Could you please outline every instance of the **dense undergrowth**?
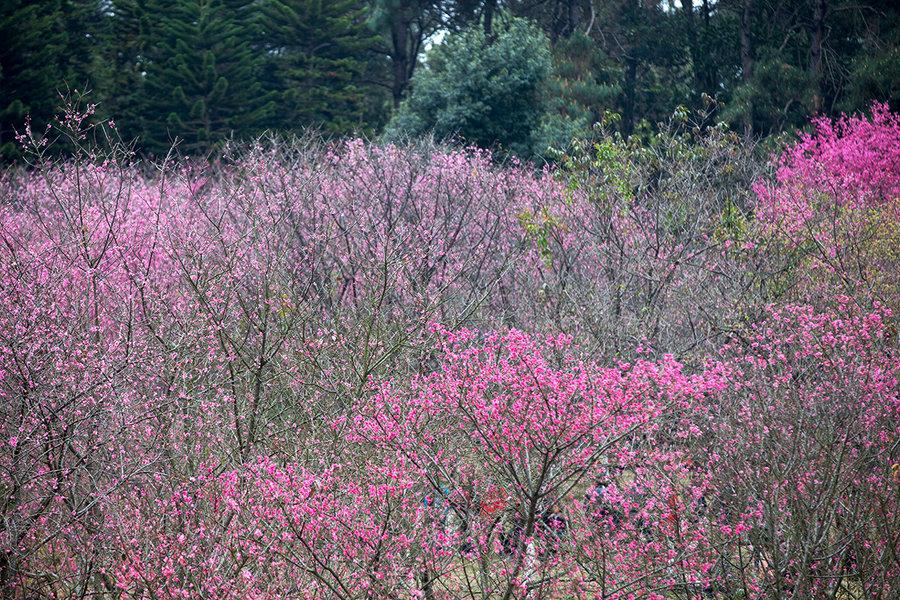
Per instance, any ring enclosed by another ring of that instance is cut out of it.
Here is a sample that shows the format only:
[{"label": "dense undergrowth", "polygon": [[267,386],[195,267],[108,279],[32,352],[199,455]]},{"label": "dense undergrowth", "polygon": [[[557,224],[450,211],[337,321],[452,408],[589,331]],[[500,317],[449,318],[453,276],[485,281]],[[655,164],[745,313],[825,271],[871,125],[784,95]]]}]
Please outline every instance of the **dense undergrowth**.
[{"label": "dense undergrowth", "polygon": [[725,130],[694,131],[679,122],[641,147],[609,135],[574,149],[555,169],[494,163],[486,152],[419,145],[264,143],[237,151],[216,166],[172,159],[154,166],[132,161],[124,146],[88,144],[106,131],[71,113],[47,134],[64,135],[76,149],[65,163],[46,161],[47,138],[24,137],[32,168],[7,172],[0,181],[0,586],[4,597],[241,598],[893,598],[900,578],[900,474],[897,330],[900,169],[900,121],[877,105],[870,116],[823,121],[770,165],[750,146]]}]

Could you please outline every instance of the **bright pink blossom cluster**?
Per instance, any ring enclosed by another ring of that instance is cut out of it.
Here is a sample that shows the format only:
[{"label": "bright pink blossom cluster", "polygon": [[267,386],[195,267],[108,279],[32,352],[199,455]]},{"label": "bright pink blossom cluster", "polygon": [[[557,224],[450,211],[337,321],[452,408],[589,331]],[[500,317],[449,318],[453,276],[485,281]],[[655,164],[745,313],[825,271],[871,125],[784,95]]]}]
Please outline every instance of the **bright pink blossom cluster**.
[{"label": "bright pink blossom cluster", "polygon": [[758,215],[763,221],[784,224],[788,231],[795,232],[821,216],[822,211],[829,212],[828,205],[853,210],[859,210],[889,205],[896,211],[895,201],[900,194],[900,119],[885,103],[872,105],[871,117],[845,116],[835,121],[825,117],[818,117],[812,121],[813,131],[801,135],[799,142],[789,147],[781,156],[776,174],[776,185],[772,188],[761,182],[756,186],[760,199]]},{"label": "bright pink blossom cluster", "polygon": [[764,231],[775,234],[795,255],[790,262],[794,279],[804,294],[827,295],[821,286],[853,295],[867,295],[898,309],[897,300],[900,287],[896,266],[900,239],[900,118],[885,105],[875,103],[871,109],[871,116],[845,116],[834,122],[824,117],[813,120],[813,129],[782,154],[773,183],[759,182],[754,186],[759,199],[755,211]]}]

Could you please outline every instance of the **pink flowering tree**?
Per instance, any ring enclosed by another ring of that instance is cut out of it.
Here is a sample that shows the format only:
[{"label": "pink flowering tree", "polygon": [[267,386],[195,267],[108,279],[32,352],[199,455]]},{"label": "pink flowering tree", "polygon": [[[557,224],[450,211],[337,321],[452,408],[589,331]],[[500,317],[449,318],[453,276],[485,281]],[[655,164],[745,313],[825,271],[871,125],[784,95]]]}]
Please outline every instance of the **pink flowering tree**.
[{"label": "pink flowering tree", "polygon": [[[124,157],[115,151],[102,155],[80,154],[64,168],[39,170],[19,181],[13,172],[3,182],[4,191],[13,193],[14,203],[0,207],[0,430],[4,445],[0,457],[0,520],[0,589],[6,597],[42,595],[53,589],[85,594],[90,589],[112,590],[111,582],[99,568],[107,549],[106,507],[134,481],[155,470],[160,454],[159,415],[166,410],[167,399],[150,374],[159,366],[158,355],[139,330],[137,300],[120,265],[124,224],[130,210],[128,189],[140,177],[117,162]],[[57,126],[77,144],[81,139],[81,118],[67,112]],[[42,167],[44,145],[36,142],[32,158]]]},{"label": "pink flowering tree", "polygon": [[[351,598],[384,597],[567,597],[592,593],[621,598],[630,594],[691,593],[711,586],[716,553],[708,543],[707,479],[684,450],[700,432],[691,416],[723,382],[719,373],[688,377],[673,360],[605,368],[575,360],[570,342],[562,337],[540,341],[515,331],[478,340],[475,333],[440,331],[439,369],[406,385],[387,381],[359,404],[356,418],[335,420],[333,427],[346,442],[339,463],[300,466],[261,458],[231,470],[203,467],[198,475],[149,505],[137,499],[117,519],[124,559],[114,570],[116,585],[130,596],[190,597],[199,593],[230,597],[284,595]],[[597,481],[603,477],[611,484],[598,492]]]},{"label": "pink flowering tree", "polygon": [[[307,140],[237,149],[216,166],[169,158],[156,165],[136,162],[111,129],[72,109],[41,135],[25,131],[30,167],[0,177],[0,588],[3,597],[248,598],[664,598],[735,594],[747,597],[889,597],[898,574],[896,290],[890,265],[896,206],[896,117],[877,107],[873,116],[826,123],[786,153],[772,189],[749,186],[760,177],[751,150],[723,131],[688,132],[679,121],[646,150],[620,139],[602,140],[555,171],[495,162],[486,151]],[[48,160],[55,137],[74,149],[63,163]]]},{"label": "pink flowering tree", "polygon": [[315,472],[293,465],[280,466],[269,459],[261,458],[242,467],[216,474],[217,469],[206,468],[150,508],[138,502],[134,513],[124,513],[120,523],[124,557],[115,569],[115,583],[127,597],[185,598],[200,595],[219,597],[392,598],[406,597],[419,586],[418,568],[427,561],[440,561],[440,554],[424,556],[433,534],[420,495],[413,490],[414,482],[394,467],[352,466],[348,474],[337,464]]},{"label": "pink flowering tree", "polygon": [[710,415],[709,469],[714,478],[715,493],[709,507],[725,520],[722,531],[732,545],[722,562],[729,592],[762,597],[838,597],[847,592],[875,598],[891,597],[899,573],[897,469],[900,404],[896,331],[890,311],[880,306],[871,312],[857,308],[848,297],[838,297],[831,308],[823,312],[802,304],[770,309],[767,319],[749,331],[746,341],[732,343],[724,350],[730,382],[727,391],[719,396]]},{"label": "pink flowering tree", "polygon": [[827,284],[843,293],[873,297],[896,308],[898,293],[897,271],[894,267],[900,239],[897,224],[900,217],[900,119],[885,105],[873,104],[870,118],[862,115],[846,116],[834,121],[824,117],[813,120],[813,130],[803,135],[781,155],[773,185],[758,181],[754,188],[758,196],[756,214],[763,228],[778,235],[796,257],[789,275],[799,283],[801,291]]},{"label": "pink flowering tree", "polygon": [[[408,391],[390,382],[361,406],[349,427],[351,439],[370,445],[391,461],[405,465],[425,484],[423,493],[443,507],[446,538],[438,544],[457,555],[457,572],[431,574],[452,596],[516,598],[537,594],[545,597],[605,593],[613,597],[638,590],[679,589],[702,578],[700,560],[704,526],[691,516],[702,496],[703,477],[694,478],[684,469],[686,455],[677,450],[675,439],[684,445],[698,429],[679,412],[700,403],[718,385],[716,376],[687,376],[673,359],[603,369],[575,358],[570,340],[563,337],[540,341],[516,331],[488,337],[476,344],[473,331],[443,332],[443,350],[436,373],[413,381]],[[622,485],[621,491],[608,490],[604,497],[581,501],[602,477]],[[598,515],[600,505],[623,514],[615,523]],[[677,542],[671,535],[676,511],[683,521]]]}]

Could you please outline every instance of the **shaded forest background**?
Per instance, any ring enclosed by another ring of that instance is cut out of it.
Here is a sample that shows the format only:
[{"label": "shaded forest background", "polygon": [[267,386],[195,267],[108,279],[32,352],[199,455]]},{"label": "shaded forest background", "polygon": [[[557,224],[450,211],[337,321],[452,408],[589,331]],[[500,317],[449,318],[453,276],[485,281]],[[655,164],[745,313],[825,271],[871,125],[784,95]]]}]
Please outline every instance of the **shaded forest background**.
[{"label": "shaded forest background", "polygon": [[67,93],[96,104],[96,119],[114,119],[120,134],[144,154],[162,155],[177,141],[181,154],[214,154],[226,140],[254,137],[268,131],[292,135],[313,127],[334,136],[359,135],[388,139],[427,133],[500,149],[525,158],[542,157],[549,146],[564,147],[570,139],[589,135],[592,124],[615,112],[614,125],[625,135],[648,131],[677,111],[703,110],[707,117],[758,137],[802,127],[811,114],[861,110],[877,99],[897,108],[899,74],[897,4],[886,0],[694,0],[692,6],[669,0],[1,0],[0,11],[0,152],[6,161],[17,157],[16,132],[22,132],[28,117],[33,131],[42,131]]}]

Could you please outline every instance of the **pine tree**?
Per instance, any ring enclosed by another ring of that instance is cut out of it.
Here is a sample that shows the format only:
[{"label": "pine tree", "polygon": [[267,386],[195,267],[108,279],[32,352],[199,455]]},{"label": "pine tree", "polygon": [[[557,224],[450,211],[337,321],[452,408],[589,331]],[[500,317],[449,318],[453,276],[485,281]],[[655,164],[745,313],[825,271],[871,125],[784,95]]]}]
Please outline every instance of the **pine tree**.
[{"label": "pine tree", "polygon": [[615,110],[621,91],[619,83],[620,73],[614,62],[610,60],[594,40],[580,32],[575,32],[567,38],[560,38],[553,49],[554,67],[553,75],[548,81],[544,93],[547,99],[547,113],[544,117],[536,150],[541,151],[548,147],[565,147],[573,138],[589,136],[591,127],[602,119],[605,112]]},{"label": "pine tree", "polygon": [[15,132],[23,127],[26,116],[30,116],[34,127],[38,132],[52,115],[59,99],[57,92],[62,82],[57,59],[64,44],[64,40],[59,28],[60,6],[59,1],[0,0],[0,89],[0,159],[7,160],[17,156]]},{"label": "pine tree", "polygon": [[367,64],[367,55],[375,42],[376,36],[367,25],[364,4],[357,0],[271,0],[265,6],[265,35],[267,54],[271,59],[275,85],[284,99],[280,110],[282,129],[292,130],[311,125],[322,126],[326,131],[342,134],[360,129],[363,119],[365,92],[362,80]]},{"label": "pine tree", "polygon": [[116,121],[120,133],[124,139],[130,140],[141,136],[141,112],[144,107],[144,71],[147,67],[145,47],[149,40],[144,32],[148,25],[147,0],[112,0],[102,21],[99,35],[101,40],[99,58],[96,62],[97,95],[100,99],[100,109],[103,115]]},{"label": "pine tree", "polygon": [[101,52],[103,39],[101,32],[104,20],[103,11],[105,4],[102,0],[61,0],[58,25],[60,29],[64,51],[60,52],[56,58],[59,64],[59,69],[66,88],[83,92],[96,92],[100,73],[96,64]]},{"label": "pine tree", "polygon": [[207,153],[216,149],[229,137],[246,138],[260,133],[276,105],[263,90],[260,80],[261,58],[253,52],[247,29],[243,26],[233,2],[228,4],[215,0],[158,0],[148,5],[149,17],[145,33],[147,62],[142,126],[145,147],[152,152],[164,152],[175,139],[181,140],[179,149],[186,153]]}]

